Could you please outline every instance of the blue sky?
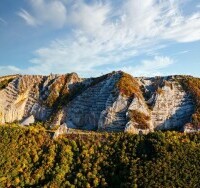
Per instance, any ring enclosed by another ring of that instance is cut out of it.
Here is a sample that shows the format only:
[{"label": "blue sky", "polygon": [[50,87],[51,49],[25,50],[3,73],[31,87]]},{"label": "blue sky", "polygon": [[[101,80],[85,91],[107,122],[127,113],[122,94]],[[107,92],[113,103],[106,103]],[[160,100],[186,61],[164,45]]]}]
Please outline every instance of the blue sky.
[{"label": "blue sky", "polygon": [[115,70],[122,70],[136,76],[148,76],[178,74],[188,74],[200,77],[200,0],[138,0],[30,0],[1,0],[0,5],[0,75],[13,74],[38,74],[63,73],[76,72],[84,77],[95,76]]}]

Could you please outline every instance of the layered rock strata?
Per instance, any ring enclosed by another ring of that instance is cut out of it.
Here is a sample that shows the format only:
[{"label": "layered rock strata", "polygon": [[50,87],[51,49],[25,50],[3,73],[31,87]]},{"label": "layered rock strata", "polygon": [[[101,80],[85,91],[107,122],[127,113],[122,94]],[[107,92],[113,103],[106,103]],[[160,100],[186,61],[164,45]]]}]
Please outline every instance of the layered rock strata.
[{"label": "layered rock strata", "polygon": [[[65,124],[67,128],[90,130],[121,131],[136,133],[142,131],[145,133],[156,130],[182,130],[185,124],[190,123],[191,117],[195,110],[195,102],[192,96],[184,90],[177,80],[178,76],[146,78],[142,77],[138,78],[133,78],[127,74],[123,79],[128,78],[128,83],[120,83],[121,85],[126,84],[123,89],[119,88],[119,83],[125,73],[118,71],[97,78],[81,79],[75,73],[63,75],[35,76],[29,75],[17,75],[0,78],[0,82],[4,83],[0,91],[0,123],[9,123],[17,121],[23,122],[28,119],[39,121],[47,122],[53,126]],[[131,89],[132,93],[125,91],[126,87]]]}]

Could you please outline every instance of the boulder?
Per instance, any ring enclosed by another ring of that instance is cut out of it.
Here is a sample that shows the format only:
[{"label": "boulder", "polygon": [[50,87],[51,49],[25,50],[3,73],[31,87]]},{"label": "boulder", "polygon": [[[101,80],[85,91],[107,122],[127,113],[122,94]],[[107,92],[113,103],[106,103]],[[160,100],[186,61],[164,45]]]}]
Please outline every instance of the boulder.
[{"label": "boulder", "polygon": [[184,133],[190,133],[200,131],[200,128],[195,128],[193,124],[189,123],[188,123],[184,125],[183,130]]},{"label": "boulder", "polygon": [[129,121],[126,125],[124,131],[124,132],[128,133],[137,134],[148,134],[148,133],[152,131],[149,129],[139,129],[135,127],[138,125],[138,124],[134,122]]},{"label": "boulder", "polygon": [[29,126],[31,124],[35,123],[35,119],[33,115],[30,116],[22,121],[21,124],[21,125],[25,126]]},{"label": "boulder", "polygon": [[61,135],[67,134],[69,132],[69,128],[68,128],[66,123],[62,124],[55,132],[53,138],[55,139],[59,137]]}]

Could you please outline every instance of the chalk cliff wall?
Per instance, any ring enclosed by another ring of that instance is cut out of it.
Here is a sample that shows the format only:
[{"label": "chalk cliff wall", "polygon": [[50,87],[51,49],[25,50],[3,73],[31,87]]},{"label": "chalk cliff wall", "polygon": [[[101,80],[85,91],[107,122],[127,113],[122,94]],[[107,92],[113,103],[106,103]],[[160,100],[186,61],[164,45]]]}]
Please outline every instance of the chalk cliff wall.
[{"label": "chalk cliff wall", "polygon": [[191,122],[191,118],[196,109],[194,97],[187,91],[183,88],[179,81],[182,77],[176,76],[145,78],[144,77],[134,78],[125,73],[118,71],[100,77],[84,79],[78,77],[76,73],[61,75],[38,76],[28,75],[17,75],[0,78],[0,123],[8,123],[16,121],[23,123],[25,119],[27,124],[29,116],[31,120],[47,122],[53,127],[57,125],[61,125],[65,123],[67,127],[80,129],[91,130],[122,131],[137,133],[142,130],[145,133],[156,130],[183,130],[185,125]]},{"label": "chalk cliff wall", "polygon": [[53,110],[53,106],[57,101],[57,100],[62,93],[64,89],[67,90],[70,85],[79,81],[78,75],[74,74],[67,75],[59,75],[41,76],[37,76],[23,75],[25,76],[18,75],[14,76],[11,81],[9,77],[9,82],[6,84],[4,89],[0,90],[0,123],[8,123],[16,121],[21,121],[26,118],[32,115],[38,120],[42,121],[46,121],[52,114]]}]

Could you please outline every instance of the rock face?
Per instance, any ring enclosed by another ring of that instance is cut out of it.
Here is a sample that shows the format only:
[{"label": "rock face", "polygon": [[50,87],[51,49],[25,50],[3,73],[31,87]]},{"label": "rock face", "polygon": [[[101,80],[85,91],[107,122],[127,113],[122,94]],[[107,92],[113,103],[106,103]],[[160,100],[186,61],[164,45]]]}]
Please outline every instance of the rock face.
[{"label": "rock face", "polygon": [[10,123],[16,121],[20,121],[32,115],[33,115],[36,120],[45,121],[49,118],[52,113],[53,109],[53,104],[58,100],[61,90],[67,89],[72,85],[80,80],[76,74],[72,74],[68,75],[63,75],[37,76],[33,76],[25,75],[23,76],[19,75],[15,76],[11,82],[7,84],[6,88],[0,91],[0,123]]},{"label": "rock face", "polygon": [[181,129],[182,126],[190,121],[191,116],[194,112],[195,107],[194,102],[194,101],[191,95],[185,92],[179,83],[172,77],[166,77],[162,78],[144,79],[139,80],[144,83],[143,87],[145,88],[146,92],[146,93],[150,94],[150,99],[146,102],[150,104],[151,110],[151,118],[154,129],[160,130]]},{"label": "rock face", "polygon": [[[130,105],[128,109],[127,117],[131,116],[130,113],[132,111],[136,111],[145,115],[146,116],[150,116],[151,113],[149,109],[148,108],[148,107],[144,101],[144,100],[138,98],[134,98]],[[126,126],[125,127],[125,132],[133,133],[135,134],[139,134],[139,132],[145,133],[146,134],[154,130],[154,127],[150,118],[147,122],[147,124],[150,126],[146,129],[145,127],[145,129],[139,126],[138,127],[138,122],[132,121],[131,120],[127,122]]]},{"label": "rock face", "polygon": [[96,130],[100,127],[98,125],[100,124],[101,118],[104,111],[112,106],[116,99],[113,92],[116,89],[115,84],[120,77],[120,75],[118,74],[112,74],[114,75],[110,75],[105,79],[91,87],[87,89],[70,103],[67,108],[66,111],[66,118],[65,120],[70,128],[79,128],[89,130]]},{"label": "rock face", "polygon": [[[61,126],[59,131],[67,127],[71,128],[89,130],[122,131],[136,133],[142,132],[145,133],[156,130],[183,130],[184,125],[191,122],[191,117],[195,110],[195,103],[193,97],[183,89],[177,80],[178,76],[146,78],[142,77],[138,78],[134,78],[126,74],[126,78],[129,78],[128,83],[124,83],[124,88],[120,88],[118,84],[125,73],[118,71],[96,78],[82,79],[75,73],[63,75],[36,76],[26,75],[17,75],[0,78],[0,83],[3,82],[0,92],[0,123],[8,123],[16,121],[29,120],[31,116],[37,121],[47,121],[52,126],[67,124],[67,126]],[[127,94],[126,88],[131,88],[132,93]],[[133,82],[129,81],[133,78]]]}]

